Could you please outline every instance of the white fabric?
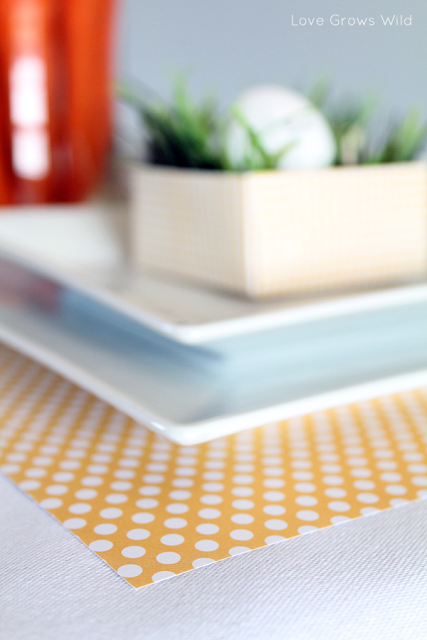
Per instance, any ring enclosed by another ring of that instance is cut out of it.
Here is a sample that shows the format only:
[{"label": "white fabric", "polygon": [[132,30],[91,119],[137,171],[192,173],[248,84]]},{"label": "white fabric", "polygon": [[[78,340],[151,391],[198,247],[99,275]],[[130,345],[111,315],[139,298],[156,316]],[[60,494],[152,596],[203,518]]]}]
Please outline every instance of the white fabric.
[{"label": "white fabric", "polygon": [[427,500],[335,527],[233,558],[136,591],[126,583],[84,545],[7,481],[0,477],[0,638],[6,640],[271,640],[417,640],[427,637]]}]

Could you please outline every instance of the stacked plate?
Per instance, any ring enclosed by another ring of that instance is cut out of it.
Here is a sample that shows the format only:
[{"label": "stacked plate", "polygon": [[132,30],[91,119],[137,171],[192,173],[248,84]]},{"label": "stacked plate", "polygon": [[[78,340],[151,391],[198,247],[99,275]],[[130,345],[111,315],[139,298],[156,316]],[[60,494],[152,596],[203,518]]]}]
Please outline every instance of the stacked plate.
[{"label": "stacked plate", "polygon": [[0,339],[88,390],[176,443],[194,444],[251,427],[321,409],[427,384],[427,283],[415,283],[343,295],[256,302],[236,298],[180,282],[134,273],[126,257],[125,211],[101,203],[71,207],[3,209],[0,219]]}]

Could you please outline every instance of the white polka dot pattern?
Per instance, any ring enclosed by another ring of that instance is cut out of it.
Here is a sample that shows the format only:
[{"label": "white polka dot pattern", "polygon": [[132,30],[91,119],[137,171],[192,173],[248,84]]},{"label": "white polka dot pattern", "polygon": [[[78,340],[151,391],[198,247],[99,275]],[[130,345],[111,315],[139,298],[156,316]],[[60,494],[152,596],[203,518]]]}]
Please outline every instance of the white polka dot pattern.
[{"label": "white polka dot pattern", "polygon": [[95,398],[14,352],[0,347],[0,469],[82,541],[136,588],[266,545],[282,542],[296,535],[306,535],[331,525],[340,525],[356,517],[373,515],[384,509],[401,506],[417,498],[427,498],[427,388],[269,425],[198,446],[186,447],[171,444]]}]

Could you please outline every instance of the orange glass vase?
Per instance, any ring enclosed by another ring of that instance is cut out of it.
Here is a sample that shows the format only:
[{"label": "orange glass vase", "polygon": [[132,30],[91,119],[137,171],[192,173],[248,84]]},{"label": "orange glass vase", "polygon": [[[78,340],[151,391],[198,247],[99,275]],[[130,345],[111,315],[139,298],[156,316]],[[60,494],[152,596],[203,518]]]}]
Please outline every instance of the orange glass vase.
[{"label": "orange glass vase", "polygon": [[72,202],[84,199],[97,183],[103,171],[110,146],[111,132],[111,93],[112,33],[114,0],[0,0],[0,142],[0,204],[21,203]]}]

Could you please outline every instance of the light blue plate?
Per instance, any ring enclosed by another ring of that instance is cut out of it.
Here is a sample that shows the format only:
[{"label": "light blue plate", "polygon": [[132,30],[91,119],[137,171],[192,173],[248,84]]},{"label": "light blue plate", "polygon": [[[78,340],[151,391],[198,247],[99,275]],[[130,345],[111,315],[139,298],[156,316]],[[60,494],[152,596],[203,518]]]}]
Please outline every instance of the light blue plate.
[{"label": "light blue plate", "polygon": [[368,310],[212,341],[201,346],[180,344],[156,333],[137,322],[70,288],[60,286],[52,280],[37,275],[10,260],[0,262],[0,339],[46,365],[120,409],[147,426],[180,443],[197,443],[246,428],[339,404],[427,384],[427,300]]}]

